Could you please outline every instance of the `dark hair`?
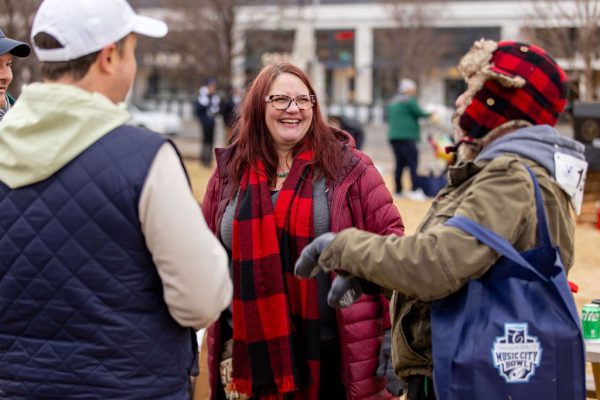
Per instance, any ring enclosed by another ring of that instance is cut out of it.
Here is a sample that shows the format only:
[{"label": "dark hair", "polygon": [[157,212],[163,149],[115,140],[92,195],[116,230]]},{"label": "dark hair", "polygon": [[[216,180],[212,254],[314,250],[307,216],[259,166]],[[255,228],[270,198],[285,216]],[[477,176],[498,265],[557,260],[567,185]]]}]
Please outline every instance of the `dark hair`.
[{"label": "dark hair", "polygon": [[[92,64],[95,62],[100,51],[96,51],[73,60],[54,62],[41,62],[40,68],[43,78],[48,80],[55,81],[64,76],[70,76],[73,80],[78,81],[82,79],[87,73]],[[33,39],[36,46],[41,49],[58,49],[64,47],[58,40],[51,35],[44,32],[39,32]],[[117,49],[121,54],[125,37],[116,42]]]},{"label": "dark hair", "polygon": [[[270,186],[275,183],[278,160],[265,118],[267,104],[264,99],[276,78],[282,74],[287,73],[297,76],[307,87],[310,95],[316,95],[307,75],[300,68],[288,63],[265,66],[258,74],[250,86],[240,106],[240,116],[235,125],[236,137],[232,145],[232,154],[227,167],[227,172],[236,187],[240,184],[242,174],[246,166],[252,165],[259,160],[263,162],[267,175],[267,179]],[[317,99],[314,106],[311,124],[303,140],[294,146],[291,153],[294,157],[301,151],[308,148],[314,151],[313,163],[320,166],[318,173],[323,173],[327,179],[334,179],[340,166],[342,147],[340,143],[340,137],[324,122]]]}]

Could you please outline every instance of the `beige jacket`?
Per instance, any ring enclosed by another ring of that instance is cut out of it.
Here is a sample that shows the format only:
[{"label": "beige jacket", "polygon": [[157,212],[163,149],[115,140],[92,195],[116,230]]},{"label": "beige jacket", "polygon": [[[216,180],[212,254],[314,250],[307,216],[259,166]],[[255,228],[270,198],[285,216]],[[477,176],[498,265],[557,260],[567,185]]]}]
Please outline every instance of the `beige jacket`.
[{"label": "beige jacket", "polygon": [[533,247],[536,242],[536,224],[535,203],[532,180],[522,163],[528,164],[536,175],[542,190],[552,238],[555,244],[559,246],[565,267],[569,269],[573,263],[574,223],[570,214],[569,198],[551,179],[546,170],[533,161],[521,159],[514,155],[504,155],[490,161],[472,162],[451,169],[449,176],[450,183],[436,198],[415,235],[402,237],[376,236],[353,229],[341,232],[319,259],[321,265],[340,266],[354,275],[368,279],[384,287],[394,290],[391,307],[392,321],[392,356],[397,375],[403,378],[415,374],[432,375],[430,327],[430,301],[457,291],[470,279],[480,277],[496,262],[500,255],[461,230],[442,224],[453,215],[463,215],[494,231],[509,241],[520,251]]}]

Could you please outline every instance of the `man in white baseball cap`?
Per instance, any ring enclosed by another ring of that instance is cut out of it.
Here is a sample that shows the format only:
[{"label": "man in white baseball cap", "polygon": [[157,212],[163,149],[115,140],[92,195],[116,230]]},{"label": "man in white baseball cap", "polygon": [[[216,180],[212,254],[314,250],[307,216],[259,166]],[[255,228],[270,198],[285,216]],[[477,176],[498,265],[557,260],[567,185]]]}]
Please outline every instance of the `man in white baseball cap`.
[{"label": "man in white baseball cap", "polygon": [[123,0],[104,0],[100,1],[83,0],[45,0],[38,9],[32,27],[32,42],[36,35],[42,32],[53,36],[63,47],[52,49],[42,48],[34,44],[34,50],[39,60],[44,62],[69,61],[100,50],[104,47],[119,40],[132,33],[153,37],[162,37],[167,34],[168,28],[164,22],[136,14],[129,4]]},{"label": "man in white baseball cap", "polygon": [[44,82],[25,86],[17,103],[0,124],[0,347],[0,397],[14,399],[189,399],[190,377],[197,369],[195,331],[212,323],[231,300],[232,290],[227,264],[227,254],[211,233],[192,194],[182,163],[174,146],[157,133],[125,125],[130,116],[122,103],[132,84],[137,68],[134,53],[138,34],[160,38],[167,33],[167,26],[161,21],[137,15],[125,0],[44,0],[35,17],[31,34],[33,49],[40,61]]}]

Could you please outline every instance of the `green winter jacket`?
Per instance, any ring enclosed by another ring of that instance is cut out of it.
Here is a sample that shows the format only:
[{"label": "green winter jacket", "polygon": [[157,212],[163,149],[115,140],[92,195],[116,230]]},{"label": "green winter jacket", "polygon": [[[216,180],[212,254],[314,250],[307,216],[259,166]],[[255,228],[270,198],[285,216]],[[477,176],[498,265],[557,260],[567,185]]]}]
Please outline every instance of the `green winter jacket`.
[{"label": "green winter jacket", "polygon": [[[458,291],[469,280],[482,276],[499,258],[498,254],[462,230],[444,225],[445,221],[454,215],[462,215],[492,230],[509,241],[519,251],[530,249],[536,244],[537,221],[532,180],[523,164],[530,166],[538,179],[542,192],[551,235],[554,244],[560,247],[563,264],[568,271],[573,264],[575,222],[572,218],[568,195],[557,185],[543,165],[553,167],[554,140],[551,136],[544,155],[547,160],[537,162],[507,152],[489,160],[464,163],[450,169],[448,186],[439,193],[414,235],[399,237],[373,235],[353,228],[340,232],[331,244],[320,256],[319,263],[324,270],[342,269],[394,291],[390,308],[392,319],[392,357],[397,375],[406,382],[407,376],[419,374],[432,377],[432,362],[430,324],[431,301]],[[567,154],[573,154],[582,159],[582,145],[560,136],[560,143],[571,142],[576,144],[567,149]]]},{"label": "green winter jacket", "polygon": [[387,106],[388,136],[389,140],[409,140],[420,141],[420,129],[418,119],[429,116],[430,114],[422,110],[418,104],[416,98],[412,96],[398,96]]}]

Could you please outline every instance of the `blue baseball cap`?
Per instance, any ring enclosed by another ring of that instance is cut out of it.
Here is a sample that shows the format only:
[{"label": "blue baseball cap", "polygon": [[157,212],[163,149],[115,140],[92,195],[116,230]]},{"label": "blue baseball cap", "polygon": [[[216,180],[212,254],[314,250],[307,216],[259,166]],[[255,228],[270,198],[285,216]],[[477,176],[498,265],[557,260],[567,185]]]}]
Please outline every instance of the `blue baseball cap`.
[{"label": "blue baseball cap", "polygon": [[31,49],[29,45],[23,42],[8,38],[0,28],[0,55],[7,53],[11,54],[18,57],[26,57],[30,55]]}]

